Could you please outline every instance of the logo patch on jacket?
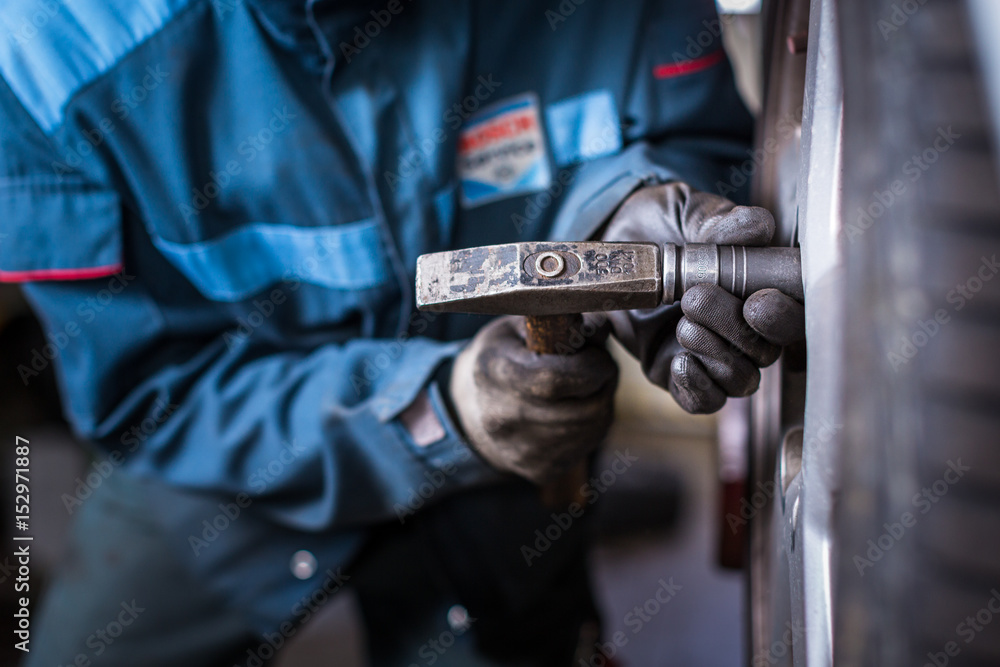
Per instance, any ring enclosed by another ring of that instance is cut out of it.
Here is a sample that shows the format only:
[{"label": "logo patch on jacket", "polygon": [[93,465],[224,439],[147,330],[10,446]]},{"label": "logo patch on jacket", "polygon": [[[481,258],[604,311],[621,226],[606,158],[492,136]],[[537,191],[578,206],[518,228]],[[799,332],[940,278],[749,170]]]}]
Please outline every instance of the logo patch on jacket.
[{"label": "logo patch on jacket", "polygon": [[537,96],[529,93],[503,101],[474,115],[462,129],[459,137],[458,158],[458,171],[460,178],[462,204],[468,208],[523,193],[543,190],[550,186],[551,178]]}]

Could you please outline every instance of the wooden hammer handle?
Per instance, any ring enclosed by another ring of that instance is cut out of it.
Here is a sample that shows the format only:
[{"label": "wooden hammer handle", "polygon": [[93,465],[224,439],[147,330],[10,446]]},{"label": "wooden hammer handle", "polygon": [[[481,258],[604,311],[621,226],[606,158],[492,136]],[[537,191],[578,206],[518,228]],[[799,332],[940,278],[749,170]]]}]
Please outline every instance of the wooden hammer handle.
[{"label": "wooden hammer handle", "polygon": [[581,314],[526,316],[526,322],[527,334],[526,343],[529,350],[538,354],[571,354],[576,351],[571,342],[574,332],[580,337],[583,323],[583,318]]},{"label": "wooden hammer handle", "polygon": [[[573,354],[577,349],[571,344],[575,333],[578,340],[582,333],[583,318],[581,314],[568,314],[564,315],[526,316],[527,337],[525,342],[530,350],[538,354]],[[552,509],[564,508],[574,502],[583,505],[584,501],[581,490],[587,479],[587,465],[583,463],[542,487],[540,491],[541,499],[546,506]]]}]

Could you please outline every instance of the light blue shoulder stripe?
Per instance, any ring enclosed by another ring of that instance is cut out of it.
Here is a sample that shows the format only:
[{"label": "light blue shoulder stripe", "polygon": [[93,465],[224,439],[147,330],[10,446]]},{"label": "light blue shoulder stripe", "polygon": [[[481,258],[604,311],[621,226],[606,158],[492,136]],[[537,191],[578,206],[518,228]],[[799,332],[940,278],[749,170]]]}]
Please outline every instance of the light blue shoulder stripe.
[{"label": "light blue shoulder stripe", "polygon": [[0,29],[4,33],[0,42],[0,73],[24,106],[44,131],[50,132],[62,124],[66,104],[77,91],[110,69],[133,49],[160,29],[192,0],[26,0],[0,3]]},{"label": "light blue shoulder stripe", "polygon": [[154,236],[153,241],[160,252],[190,280],[202,294],[213,300],[231,302],[242,300],[281,280],[297,281],[334,289],[357,290],[371,288],[384,282],[389,276],[389,263],[375,220],[367,220],[328,227],[301,227],[290,225],[254,223],[218,238],[196,243],[176,243]]}]

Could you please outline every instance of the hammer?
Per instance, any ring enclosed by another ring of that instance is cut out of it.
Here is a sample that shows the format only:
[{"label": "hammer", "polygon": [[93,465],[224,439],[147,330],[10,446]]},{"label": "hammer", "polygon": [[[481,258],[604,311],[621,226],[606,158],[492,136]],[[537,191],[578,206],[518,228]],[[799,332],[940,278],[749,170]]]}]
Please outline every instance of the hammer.
[{"label": "hammer", "polygon": [[[528,349],[539,354],[571,354],[583,344],[581,312],[651,308],[679,301],[686,291],[696,284],[716,284],[741,299],[762,288],[776,288],[800,302],[804,299],[799,248],[724,246],[701,244],[608,243],[600,242],[528,242],[486,246],[422,255],[417,259],[416,296],[418,309],[425,311],[526,315]],[[550,500],[565,497],[564,490],[549,495]]]},{"label": "hammer", "polygon": [[424,311],[527,315],[528,347],[537,354],[572,353],[572,330],[583,312],[650,308],[678,301],[695,284],[715,284],[741,298],[770,286],[801,302],[803,298],[800,256],[798,248],[725,246],[702,244],[605,243],[601,242],[530,242],[487,246],[423,255],[417,261],[416,288],[417,307]]}]

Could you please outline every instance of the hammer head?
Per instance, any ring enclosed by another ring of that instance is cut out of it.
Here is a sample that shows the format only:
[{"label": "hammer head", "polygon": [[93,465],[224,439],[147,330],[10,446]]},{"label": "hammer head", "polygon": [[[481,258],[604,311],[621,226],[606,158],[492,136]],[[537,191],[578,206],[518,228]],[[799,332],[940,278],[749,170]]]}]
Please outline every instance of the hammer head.
[{"label": "hammer head", "polygon": [[416,280],[417,308],[425,311],[491,314],[539,315],[564,314],[654,307],[660,304],[662,293],[662,268],[659,247],[652,243],[543,242],[494,245],[424,255],[418,258]]}]

